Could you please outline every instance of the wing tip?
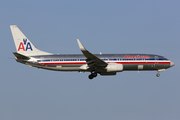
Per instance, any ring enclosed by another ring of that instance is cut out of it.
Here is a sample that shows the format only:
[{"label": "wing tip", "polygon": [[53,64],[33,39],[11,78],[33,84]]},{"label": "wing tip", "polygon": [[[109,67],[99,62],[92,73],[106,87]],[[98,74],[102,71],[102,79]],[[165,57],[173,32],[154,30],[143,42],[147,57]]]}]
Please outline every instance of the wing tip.
[{"label": "wing tip", "polygon": [[78,38],[77,40],[78,44],[81,51],[85,51],[86,50]]}]

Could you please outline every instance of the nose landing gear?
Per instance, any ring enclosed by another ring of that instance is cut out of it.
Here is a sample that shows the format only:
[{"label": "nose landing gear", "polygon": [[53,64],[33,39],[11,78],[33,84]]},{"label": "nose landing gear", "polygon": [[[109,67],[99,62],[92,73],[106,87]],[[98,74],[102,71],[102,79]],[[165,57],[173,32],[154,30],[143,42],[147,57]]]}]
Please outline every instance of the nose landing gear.
[{"label": "nose landing gear", "polygon": [[158,77],[161,75],[158,73],[155,75]]},{"label": "nose landing gear", "polygon": [[156,76],[159,77],[160,76],[159,72],[165,71],[165,69],[159,69],[158,71],[157,69],[157,73]]}]

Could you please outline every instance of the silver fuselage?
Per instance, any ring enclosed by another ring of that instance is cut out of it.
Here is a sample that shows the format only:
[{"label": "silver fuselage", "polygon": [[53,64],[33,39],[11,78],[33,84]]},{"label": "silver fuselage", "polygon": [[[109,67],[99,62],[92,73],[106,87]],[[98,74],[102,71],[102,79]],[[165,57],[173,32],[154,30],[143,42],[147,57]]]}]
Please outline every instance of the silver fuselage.
[{"label": "silver fuselage", "polygon": [[[132,71],[136,70],[140,71],[147,70],[155,70],[166,69],[174,65],[174,63],[167,59],[162,56],[150,54],[96,54],[94,55],[107,63],[113,63],[122,64],[123,66],[123,71]],[[88,70],[81,69],[81,66],[86,64],[86,58],[84,55],[80,54],[75,54],[71,55],[48,55],[34,56],[30,56],[31,59],[26,61],[22,61],[18,59],[16,60],[19,62],[26,64],[26,65],[44,69],[52,70],[57,71],[92,71],[87,69]],[[97,72],[102,72],[107,70],[105,68],[98,71],[97,69]]]}]

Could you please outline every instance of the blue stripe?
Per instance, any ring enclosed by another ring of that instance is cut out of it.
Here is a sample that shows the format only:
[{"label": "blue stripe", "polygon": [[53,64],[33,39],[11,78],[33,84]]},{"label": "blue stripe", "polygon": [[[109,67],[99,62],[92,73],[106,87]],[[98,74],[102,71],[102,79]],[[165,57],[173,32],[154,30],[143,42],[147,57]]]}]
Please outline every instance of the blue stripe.
[{"label": "blue stripe", "polygon": [[[102,59],[100,60],[107,61],[125,61],[123,60],[127,61],[127,60],[131,61],[144,60],[159,60],[163,61],[165,59],[161,58],[157,59],[152,58],[148,59],[132,59],[128,58],[130,59],[126,58],[128,59]],[[57,61],[86,61],[86,59],[46,59],[44,60],[37,60],[37,62],[44,62]]]}]

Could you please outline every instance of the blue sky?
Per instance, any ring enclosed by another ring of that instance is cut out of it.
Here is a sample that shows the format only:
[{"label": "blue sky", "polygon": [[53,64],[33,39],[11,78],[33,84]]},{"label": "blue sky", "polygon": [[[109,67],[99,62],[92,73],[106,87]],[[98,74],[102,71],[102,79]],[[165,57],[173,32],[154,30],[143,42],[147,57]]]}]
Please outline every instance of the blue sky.
[{"label": "blue sky", "polygon": [[[0,84],[0,120],[30,120],[34,119],[53,120],[93,120],[99,120],[100,119],[107,120],[111,119],[116,120],[132,120],[179,120],[180,102],[180,94],[179,80],[180,76],[179,51],[180,37],[179,30],[180,32],[179,0],[153,0],[149,1],[139,0],[125,0],[127,1],[113,0],[109,1],[105,0],[93,0],[89,1],[79,0],[74,1],[70,0],[53,0],[49,1],[35,0],[28,1],[20,0],[8,0],[0,2],[0,33],[2,44],[0,44],[0,54],[1,64],[0,71],[1,75]],[[159,78],[156,77],[156,71],[142,72],[125,72],[119,73],[115,76],[109,76],[107,77],[99,76],[91,81],[87,78],[90,73],[62,72],[50,71],[29,67],[18,63],[13,59],[7,59],[14,57],[12,53],[16,50],[14,44],[10,30],[9,25],[16,25],[20,28],[36,47],[47,52],[65,54],[81,54],[76,39],[78,38],[91,53],[149,53],[161,55],[166,57],[174,62],[175,66],[161,73]]]}]

